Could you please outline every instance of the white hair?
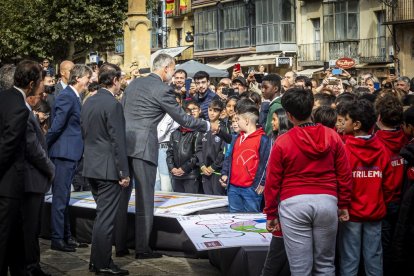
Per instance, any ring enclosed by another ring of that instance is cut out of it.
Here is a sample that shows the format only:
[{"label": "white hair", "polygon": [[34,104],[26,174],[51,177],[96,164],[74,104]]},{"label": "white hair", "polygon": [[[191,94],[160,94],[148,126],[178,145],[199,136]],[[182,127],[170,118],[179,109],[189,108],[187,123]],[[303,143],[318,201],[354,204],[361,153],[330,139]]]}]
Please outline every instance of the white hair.
[{"label": "white hair", "polygon": [[167,54],[162,53],[155,57],[155,58],[153,62],[153,71],[157,71],[163,68],[168,66],[173,63],[175,63],[175,59],[171,56]]}]

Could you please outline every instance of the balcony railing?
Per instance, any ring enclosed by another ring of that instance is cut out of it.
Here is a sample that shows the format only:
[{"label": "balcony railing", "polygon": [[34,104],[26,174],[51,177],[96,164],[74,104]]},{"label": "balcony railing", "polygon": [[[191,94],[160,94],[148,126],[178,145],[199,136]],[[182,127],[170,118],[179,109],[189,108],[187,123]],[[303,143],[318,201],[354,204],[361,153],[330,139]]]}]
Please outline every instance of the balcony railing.
[{"label": "balcony railing", "polygon": [[376,37],[378,38],[364,39],[359,40],[359,61],[362,63],[372,63],[391,62],[392,60],[389,54],[389,48],[393,46],[391,37]]},{"label": "balcony railing", "polygon": [[391,5],[385,5],[386,12],[386,16],[385,23],[390,24],[394,24],[410,22],[414,22],[414,1],[412,0],[395,0],[393,1],[389,1]]},{"label": "balcony railing", "polygon": [[348,57],[353,59],[360,63],[370,63],[391,62],[391,59],[388,54],[389,48],[392,44],[391,38],[381,37],[376,38],[364,39],[354,41],[348,41],[328,42],[320,43],[302,44],[298,45],[298,61],[300,66],[314,66],[323,65],[323,63],[331,60],[335,60],[342,57]]}]

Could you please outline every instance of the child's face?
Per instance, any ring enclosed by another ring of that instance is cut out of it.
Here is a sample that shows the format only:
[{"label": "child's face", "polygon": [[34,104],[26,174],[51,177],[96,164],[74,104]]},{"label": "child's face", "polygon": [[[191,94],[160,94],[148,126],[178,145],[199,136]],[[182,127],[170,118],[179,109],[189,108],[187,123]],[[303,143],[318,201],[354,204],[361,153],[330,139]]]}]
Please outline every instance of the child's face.
[{"label": "child's face", "polygon": [[199,118],[201,112],[200,108],[196,105],[192,104],[189,104],[186,109],[187,114],[188,114],[194,117],[195,118]]},{"label": "child's face", "polygon": [[338,133],[343,134],[344,130],[344,128],[345,118],[343,116],[339,115],[337,115],[337,120],[335,126],[337,130]]},{"label": "child's face", "polygon": [[208,114],[209,120],[213,122],[218,120],[220,118],[221,110],[217,108],[211,107],[209,107],[208,110]]},{"label": "child's face", "polygon": [[237,118],[236,118],[240,131],[246,132],[247,131],[248,119],[242,114],[237,114]]},{"label": "child's face", "polygon": [[226,105],[226,110],[227,114],[229,117],[233,117],[235,115],[235,111],[236,101],[234,100],[230,100]]},{"label": "child's face", "polygon": [[352,119],[350,118],[348,114],[347,114],[344,121],[343,128],[343,133],[348,135],[352,135],[353,134],[355,129],[354,128],[354,123]]},{"label": "child's face", "polygon": [[279,121],[278,117],[276,113],[273,113],[272,118],[272,127],[273,131],[278,131],[279,129]]},{"label": "child's face", "polygon": [[240,131],[240,130],[237,119],[239,118],[237,117],[239,116],[235,115],[232,120],[232,125],[231,125],[233,130],[235,133],[239,133]]}]

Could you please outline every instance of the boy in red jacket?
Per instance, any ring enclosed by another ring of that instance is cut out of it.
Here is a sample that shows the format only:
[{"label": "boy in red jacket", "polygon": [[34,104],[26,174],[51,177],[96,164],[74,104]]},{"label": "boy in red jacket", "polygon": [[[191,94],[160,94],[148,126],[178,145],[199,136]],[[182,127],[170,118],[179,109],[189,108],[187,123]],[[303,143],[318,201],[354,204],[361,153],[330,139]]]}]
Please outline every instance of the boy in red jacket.
[{"label": "boy in red jacket", "polygon": [[[348,217],[348,209],[352,184],[351,173],[341,137],[334,130],[311,121],[311,115],[313,104],[313,95],[311,91],[300,88],[294,88],[286,91],[281,100],[282,106],[286,110],[288,118],[295,126],[283,135],[279,136],[273,146],[269,160],[264,194],[265,198],[265,207],[264,212],[267,216],[267,229],[274,233],[282,228],[284,241],[292,275],[335,275],[335,248],[338,220],[338,208],[341,221],[346,221]],[[270,246],[269,254],[277,249]]]},{"label": "boy in red jacket", "polygon": [[365,272],[367,276],[383,275],[381,235],[381,220],[386,216],[386,205],[392,198],[393,173],[391,165],[391,159],[388,151],[378,137],[368,134],[375,124],[376,118],[373,104],[363,99],[351,103],[347,103],[340,111],[345,120],[344,130],[345,134],[353,134],[346,141],[345,148],[352,172],[353,184],[351,204],[349,210],[350,219],[341,226],[339,238],[340,268],[341,275],[357,275],[362,250],[364,260]]},{"label": "boy in red jacket", "polygon": [[239,100],[236,106],[236,110],[238,125],[240,130],[240,134],[233,138],[230,147],[228,154],[226,155],[221,173],[221,184],[228,187],[229,212],[260,212],[260,207],[262,199],[262,194],[264,189],[266,168],[271,146],[271,142],[262,128],[257,128],[256,126],[259,116],[259,111],[253,102],[249,99]]},{"label": "boy in red jacket", "polygon": [[382,222],[382,243],[383,251],[384,275],[392,275],[391,262],[392,256],[391,247],[391,243],[398,216],[398,212],[401,199],[401,193],[405,170],[404,159],[400,154],[400,150],[408,143],[408,139],[401,127],[403,116],[403,107],[399,99],[394,94],[386,94],[383,96],[376,99],[375,108],[378,116],[377,125],[379,129],[375,134],[386,147],[391,157],[391,165],[393,170],[392,193],[392,197],[390,202],[387,207],[387,213]]}]

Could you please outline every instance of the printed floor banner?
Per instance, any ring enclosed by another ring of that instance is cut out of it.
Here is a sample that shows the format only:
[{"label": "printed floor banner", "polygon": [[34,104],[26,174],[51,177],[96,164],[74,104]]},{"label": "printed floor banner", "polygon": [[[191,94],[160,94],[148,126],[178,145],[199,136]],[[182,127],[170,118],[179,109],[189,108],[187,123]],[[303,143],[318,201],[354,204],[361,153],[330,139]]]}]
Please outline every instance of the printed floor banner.
[{"label": "printed floor banner", "polygon": [[215,214],[188,216],[176,218],[198,251],[207,250],[230,247],[253,246],[269,246],[272,236],[273,235],[266,230],[266,219],[265,215],[260,213],[252,214],[226,213],[228,214]]},{"label": "printed floor banner", "polygon": [[[155,192],[154,203],[154,216],[171,217],[179,217],[194,213],[199,211],[208,209],[228,206],[228,200],[226,196],[218,196],[198,194],[190,194],[167,192]],[[90,191],[85,192],[72,192],[69,204],[72,206],[96,209],[96,204]],[[129,204],[128,211],[130,213],[135,213],[135,191],[133,190]],[[45,195],[45,202],[52,203],[53,195]]]}]

